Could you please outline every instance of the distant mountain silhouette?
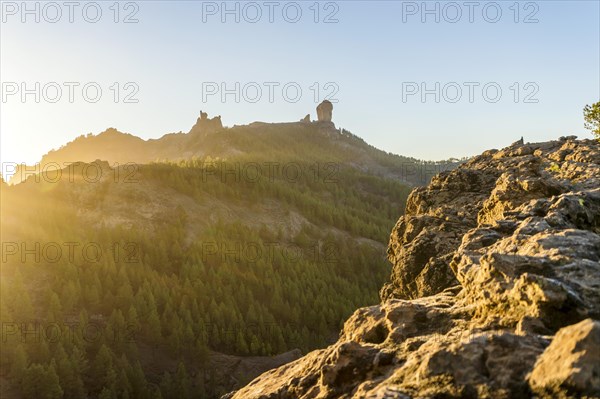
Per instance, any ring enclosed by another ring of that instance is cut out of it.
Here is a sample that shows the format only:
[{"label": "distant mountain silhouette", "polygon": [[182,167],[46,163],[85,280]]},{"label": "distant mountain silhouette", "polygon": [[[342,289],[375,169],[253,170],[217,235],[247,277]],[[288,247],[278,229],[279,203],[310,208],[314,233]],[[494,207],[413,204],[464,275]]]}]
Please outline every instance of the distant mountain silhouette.
[{"label": "distant mountain silhouette", "polygon": [[[299,122],[283,123],[273,123],[255,122],[248,125],[223,127],[220,116],[209,118],[207,113],[203,112],[188,133],[169,133],[158,139],[144,140],[133,135],[110,128],[96,135],[83,135],[56,150],[49,151],[40,161],[41,168],[48,164],[64,165],[74,162],[108,161],[111,165],[132,163],[139,164],[197,159],[225,159],[229,161],[240,160],[250,157],[266,160],[289,161],[333,162],[352,166],[374,175],[392,178],[411,185],[425,185],[434,174],[456,167],[459,162],[426,162],[385,152],[370,145],[357,136],[344,129],[339,129],[330,121],[331,111],[326,105],[326,116],[321,115],[324,120],[311,122],[306,118]],[[10,180],[11,185],[18,183],[26,176],[21,167]]]}]

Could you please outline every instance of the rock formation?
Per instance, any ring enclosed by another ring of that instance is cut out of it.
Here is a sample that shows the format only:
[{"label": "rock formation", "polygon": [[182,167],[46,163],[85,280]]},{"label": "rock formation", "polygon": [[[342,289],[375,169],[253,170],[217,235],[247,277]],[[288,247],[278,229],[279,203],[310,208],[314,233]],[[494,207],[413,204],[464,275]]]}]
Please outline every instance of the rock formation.
[{"label": "rock formation", "polygon": [[191,129],[190,133],[198,133],[202,134],[216,131],[222,129],[223,127],[221,120],[221,116],[217,116],[213,118],[209,119],[207,113],[200,111],[200,116],[197,120],[196,124]]},{"label": "rock formation", "polygon": [[321,122],[330,122],[332,121],[332,117],[333,105],[330,101],[326,100],[322,101],[317,107],[317,113],[318,121]]},{"label": "rock formation", "polygon": [[337,343],[262,375],[240,390],[225,396],[232,399],[411,398],[600,398],[600,325],[597,321],[600,315],[600,144],[591,140],[576,140],[570,137],[546,143],[528,144],[516,143],[506,149],[486,151],[453,171],[440,173],[427,187],[415,189],[408,200],[406,211],[392,231],[388,252],[393,268],[391,280],[381,291],[381,305],[358,309],[346,322]]},{"label": "rock formation", "polygon": [[307,114],[302,120],[301,118],[301,122],[305,123],[309,123],[311,122],[310,115],[311,114]]}]

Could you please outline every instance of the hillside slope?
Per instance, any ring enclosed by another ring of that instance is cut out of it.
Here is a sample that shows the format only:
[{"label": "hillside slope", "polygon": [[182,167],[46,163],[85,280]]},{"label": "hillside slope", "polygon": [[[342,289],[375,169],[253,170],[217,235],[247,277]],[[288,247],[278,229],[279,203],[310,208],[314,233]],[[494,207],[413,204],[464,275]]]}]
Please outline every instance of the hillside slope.
[{"label": "hillside slope", "polygon": [[[62,390],[65,398],[109,396],[114,397],[213,398],[244,385],[262,372],[288,362],[309,351],[333,343],[344,320],[358,307],[377,303],[379,288],[390,271],[384,253],[388,233],[404,206],[412,184],[422,183],[441,168],[453,167],[454,163],[425,163],[380,151],[348,132],[336,129],[330,120],[223,127],[220,120],[203,113],[188,133],[168,134],[157,140],[145,140],[110,129],[96,136],[83,136],[44,156],[37,168],[21,168],[8,185],[1,182],[3,261],[0,271],[2,322],[13,329],[0,360],[0,378],[8,379],[6,397],[39,397]],[[68,326],[75,323],[81,326],[76,342],[44,343],[19,340],[19,333],[38,326]],[[91,325],[104,333],[91,342],[86,342],[83,327]],[[27,392],[41,378],[48,378],[47,387]]]},{"label": "hillside slope", "polygon": [[346,322],[337,343],[262,375],[242,389],[225,397],[234,399],[401,398],[531,398],[600,397],[600,193],[600,146],[596,141],[562,138],[558,141],[530,144],[515,144],[500,151],[487,151],[453,171],[438,175],[429,186],[413,190],[404,214],[391,233],[388,256],[393,266],[391,281],[381,290],[381,305],[358,309]]},{"label": "hillside slope", "polygon": [[[385,261],[384,232],[392,227],[394,216],[402,208],[410,189],[402,184],[343,167],[332,181],[311,172],[290,180],[280,175],[262,175],[249,179],[220,174],[205,163],[137,165],[132,174],[126,167],[112,168],[106,161],[73,164],[58,182],[34,175],[21,184],[1,187],[3,256],[1,271],[2,323],[21,327],[27,323],[67,325],[74,322],[99,324],[107,334],[101,341],[75,343],[90,364],[100,361],[103,347],[116,367],[132,370],[138,361],[148,383],[158,385],[168,373],[176,374],[179,362],[183,363],[195,389],[202,385],[203,397],[213,397],[239,386],[265,370],[298,357],[299,349],[305,352],[331,343],[343,320],[358,306],[376,303],[378,288],[390,271]],[[0,374],[15,376],[14,363],[24,353],[27,362],[47,364],[61,356],[30,341],[21,342],[17,332],[9,337],[10,349],[3,350]],[[88,394],[97,394],[104,376],[99,369],[78,370]],[[125,345],[110,338],[112,331],[135,333],[135,341]],[[70,396],[80,394],[66,383],[62,386]],[[73,345],[65,342],[64,351],[72,356]],[[286,356],[271,360],[266,357],[293,351]],[[219,165],[229,171],[236,164],[224,163]],[[178,396],[165,389],[162,398]],[[297,163],[306,172],[312,165]]]},{"label": "hillside slope", "polygon": [[[8,379],[6,397],[39,397],[47,391],[26,392],[42,373],[56,392],[55,379],[66,397],[111,395],[137,397],[180,398],[183,391],[195,393],[190,397],[213,398],[239,387],[266,370],[284,364],[309,351],[333,343],[341,324],[355,308],[378,302],[378,291],[390,269],[385,259],[386,238],[411,189],[398,178],[403,173],[404,159],[374,149],[355,136],[336,130],[331,122],[304,122],[284,124],[255,124],[227,129],[204,113],[190,132],[147,141],[112,129],[97,136],[82,137],[43,158],[39,174],[18,171],[15,185],[1,184],[3,261],[0,271],[2,322],[15,328],[0,359],[0,377]],[[79,331],[77,342],[44,343],[19,340],[19,330],[57,324],[98,327],[104,334],[88,343]],[[114,336],[136,338],[123,343]]]}]

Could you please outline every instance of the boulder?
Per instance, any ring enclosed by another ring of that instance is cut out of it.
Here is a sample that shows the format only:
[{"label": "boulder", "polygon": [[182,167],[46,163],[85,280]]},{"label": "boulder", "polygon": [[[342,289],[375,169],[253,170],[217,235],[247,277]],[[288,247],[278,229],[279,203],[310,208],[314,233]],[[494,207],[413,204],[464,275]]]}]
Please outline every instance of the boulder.
[{"label": "boulder", "polygon": [[541,395],[558,395],[562,391],[576,392],[596,397],[600,396],[600,322],[587,319],[579,323],[559,330],[549,346],[538,359],[530,376],[529,381],[534,391]]},{"label": "boulder", "polygon": [[317,107],[317,113],[318,121],[321,122],[330,122],[332,121],[332,117],[333,105],[330,101],[326,100],[322,101]]}]

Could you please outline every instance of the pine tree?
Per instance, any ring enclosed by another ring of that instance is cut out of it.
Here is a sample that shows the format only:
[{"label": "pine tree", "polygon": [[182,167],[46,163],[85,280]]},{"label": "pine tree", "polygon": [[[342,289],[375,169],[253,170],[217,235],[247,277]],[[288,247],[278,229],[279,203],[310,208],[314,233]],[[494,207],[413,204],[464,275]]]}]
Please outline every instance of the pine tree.
[{"label": "pine tree", "polygon": [[116,382],[115,389],[116,393],[119,398],[129,398],[131,393],[133,389],[129,381],[127,374],[127,370],[131,370],[131,366],[126,356],[122,355],[119,361],[119,370]]},{"label": "pine tree", "polygon": [[209,358],[209,350],[205,343],[204,339],[200,338],[196,340],[195,345],[194,357],[198,362],[201,365],[207,362]]},{"label": "pine tree", "polygon": [[256,335],[253,334],[251,338],[250,350],[250,354],[255,355],[261,355],[262,350],[262,346]]},{"label": "pine tree", "polygon": [[88,361],[83,350],[82,350],[80,346],[75,346],[71,354],[70,359],[73,368],[80,376],[88,372],[89,366]]},{"label": "pine tree", "polygon": [[135,361],[134,365],[130,369],[128,373],[128,378],[132,388],[131,392],[131,396],[136,398],[141,397],[146,397],[148,394],[148,390],[147,383],[144,372],[139,361]]},{"label": "pine tree", "polygon": [[53,360],[56,361],[56,369],[61,387],[64,391],[64,398],[79,398],[85,395],[83,388],[83,383],[74,369],[71,361],[60,342],[55,351]]},{"label": "pine tree", "polygon": [[90,370],[94,390],[100,391],[103,388],[107,388],[114,392],[114,385],[116,381],[116,374],[113,367],[113,355],[109,348],[103,344],[100,348],[93,361]]},{"label": "pine tree", "polygon": [[188,399],[192,396],[190,395],[191,387],[190,380],[183,362],[179,362],[175,376],[174,385],[174,391],[175,397],[182,399]]},{"label": "pine tree", "polygon": [[59,383],[59,379],[56,373],[55,366],[52,362],[48,367],[37,363],[34,363],[27,368],[23,380],[23,396],[28,399],[37,399],[41,398],[52,399],[60,399],[63,395],[63,391]]},{"label": "pine tree", "polygon": [[160,319],[157,313],[156,309],[152,309],[150,314],[147,320],[147,327],[146,332],[150,341],[153,345],[155,347],[160,343],[162,335],[161,330],[161,324]]},{"label": "pine tree", "polygon": [[248,355],[249,353],[249,349],[245,339],[241,331],[239,329],[236,335],[236,348],[237,352],[243,355]]}]

